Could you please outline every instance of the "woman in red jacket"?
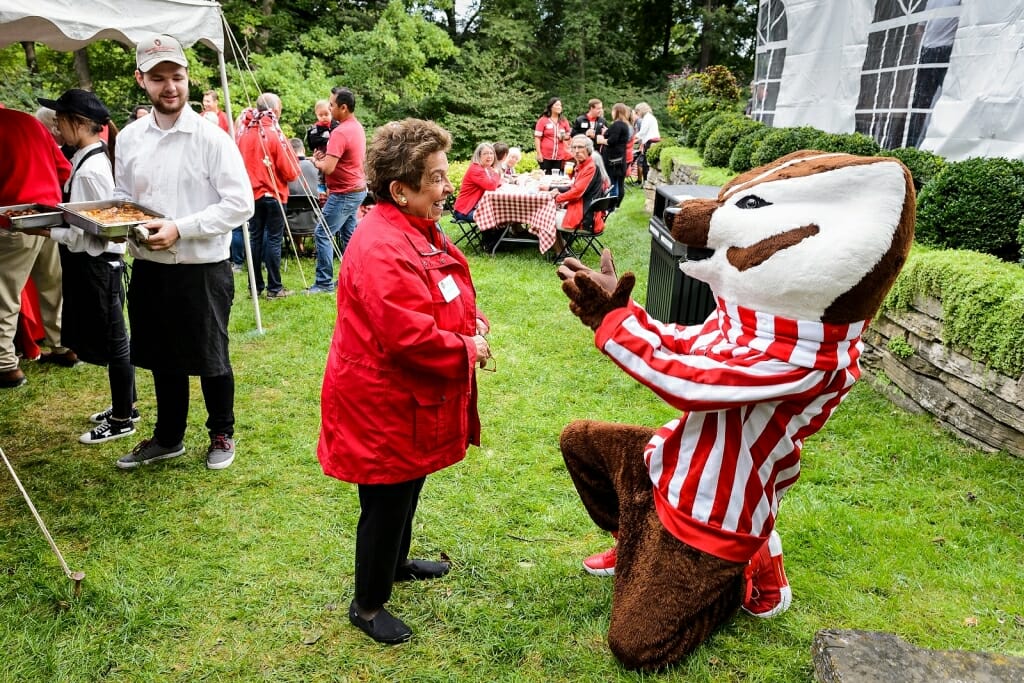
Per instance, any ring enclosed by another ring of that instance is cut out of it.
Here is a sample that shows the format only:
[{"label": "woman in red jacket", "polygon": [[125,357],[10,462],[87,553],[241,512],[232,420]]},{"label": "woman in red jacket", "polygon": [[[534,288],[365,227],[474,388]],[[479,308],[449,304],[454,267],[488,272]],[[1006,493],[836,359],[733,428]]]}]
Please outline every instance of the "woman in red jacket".
[{"label": "woman in red jacket", "polygon": [[[557,203],[566,205],[565,210],[557,213],[556,224],[560,227],[577,230],[583,222],[585,209],[592,201],[603,194],[611,185],[600,155],[594,155],[594,142],[586,135],[577,135],[571,140],[570,151],[576,163],[572,185],[566,191],[552,190],[552,195]],[[592,231],[600,234],[604,228],[603,214],[596,214],[594,218]]]},{"label": "woman in red jacket", "polygon": [[489,143],[482,143],[477,146],[472,157],[472,161],[465,174],[461,183],[458,196],[453,206],[453,215],[458,219],[472,221],[476,207],[485,192],[496,189],[502,182],[500,172],[495,168],[496,156],[493,146]]},{"label": "woman in red jacket", "polygon": [[317,455],[326,474],[358,485],[361,513],[356,533],[355,564],[355,597],[349,608],[350,621],[376,641],[396,645],[412,636],[409,627],[385,609],[394,581],[440,578],[449,571],[449,563],[408,559],[413,518],[425,476],[463,459],[469,444],[480,445],[475,368],[490,359],[487,319],[477,310],[474,287],[465,257],[438,226],[446,198],[454,191],[447,174],[451,135],[432,122],[410,119],[378,127],[366,152],[367,184],[377,201],[349,243],[340,272],[337,319],[325,371],[321,401],[322,425]]}]

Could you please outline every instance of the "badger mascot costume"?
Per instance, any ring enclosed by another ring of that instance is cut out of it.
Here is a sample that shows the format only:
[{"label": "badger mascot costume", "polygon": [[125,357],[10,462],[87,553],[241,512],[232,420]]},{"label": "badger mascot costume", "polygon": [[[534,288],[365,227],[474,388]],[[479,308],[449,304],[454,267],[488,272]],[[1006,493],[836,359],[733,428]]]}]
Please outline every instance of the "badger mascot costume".
[{"label": "badger mascot costume", "polygon": [[590,573],[615,575],[608,645],[626,667],[653,671],[684,658],[740,608],[764,618],[786,610],[791,597],[783,569],[781,541],[774,528],[781,497],[799,476],[802,443],[822,427],[858,378],[861,335],[903,265],[911,245],[915,215],[914,189],[909,171],[896,159],[800,151],[739,176],[722,188],[717,200],[687,200],[666,220],[676,241],[711,252],[707,259],[682,262],[683,273],[709,283],[718,306],[702,325],[682,326],[658,322],[629,296],[636,279],[631,272],[617,278],[610,252],[603,252],[599,273],[570,258],[558,271],[571,311],[596,332],[595,345],[631,376],[683,413],[660,428],[580,420],[565,427],[560,444],[565,463],[586,510],[597,525],[617,538],[614,547],[583,562]]}]

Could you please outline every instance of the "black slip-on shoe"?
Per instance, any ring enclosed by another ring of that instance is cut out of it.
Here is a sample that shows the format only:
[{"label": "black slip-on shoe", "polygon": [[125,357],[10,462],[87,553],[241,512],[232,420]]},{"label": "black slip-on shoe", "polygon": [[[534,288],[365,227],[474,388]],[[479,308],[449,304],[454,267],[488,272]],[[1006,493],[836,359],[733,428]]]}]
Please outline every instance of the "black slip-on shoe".
[{"label": "black slip-on shoe", "polygon": [[396,569],[395,581],[403,581],[426,580],[439,578],[445,575],[450,571],[451,565],[447,562],[440,562],[418,559],[408,561]]},{"label": "black slip-on shoe", "polygon": [[383,644],[392,645],[403,643],[409,640],[412,636],[412,631],[404,622],[390,614],[383,606],[374,617],[368,620],[360,617],[356,608],[355,601],[350,604],[349,614],[350,622],[375,641]]}]

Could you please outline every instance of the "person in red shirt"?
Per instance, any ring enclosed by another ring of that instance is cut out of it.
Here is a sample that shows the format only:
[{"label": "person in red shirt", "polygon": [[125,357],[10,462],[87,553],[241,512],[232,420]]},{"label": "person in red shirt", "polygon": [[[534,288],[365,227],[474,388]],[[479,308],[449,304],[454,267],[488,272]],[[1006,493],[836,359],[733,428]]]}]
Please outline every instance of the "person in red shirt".
[{"label": "person in red shirt", "polygon": [[571,159],[568,146],[571,135],[571,127],[567,118],[563,113],[563,105],[560,98],[554,97],[548,102],[543,115],[537,121],[534,132],[538,162],[541,169],[546,172],[556,169],[562,172],[566,160]]},{"label": "person in red shirt", "polygon": [[257,98],[257,113],[237,140],[252,187],[255,203],[255,213],[249,222],[251,251],[254,259],[254,273],[257,295],[264,291],[263,264],[267,272],[266,290],[268,300],[289,296],[293,293],[283,287],[280,273],[281,251],[284,228],[284,208],[289,196],[288,183],[299,176],[299,161],[278,125],[282,109],[280,97],[268,91]]},{"label": "person in red shirt", "polygon": [[494,190],[502,184],[501,174],[495,169],[496,156],[493,146],[489,143],[480,143],[475,150],[470,164],[462,180],[457,198],[453,206],[453,214],[458,220],[473,221],[476,206],[486,191]]},{"label": "person in red shirt", "polygon": [[575,119],[570,136],[585,135],[594,143],[596,149],[600,152],[601,146],[605,144],[604,134],[608,127],[603,115],[603,102],[597,98],[589,100],[588,111]]},{"label": "person in red shirt", "polygon": [[333,264],[336,234],[341,237],[341,244],[337,246],[340,256],[351,239],[356,226],[358,210],[367,196],[365,171],[366,139],[364,128],[355,115],[355,95],[348,88],[334,87],[330,99],[331,115],[340,124],[331,132],[326,151],[314,152],[314,165],[324,174],[328,197],[323,209],[323,218],[314,229],[316,248],[316,276],[314,284],[305,291],[309,294],[332,293],[335,289]]},{"label": "person in red shirt", "polygon": [[220,109],[219,104],[219,97],[215,90],[209,90],[204,93],[203,100],[203,110],[202,115],[218,125],[221,129],[230,134],[230,123],[225,112]]},{"label": "person in red shirt", "polygon": [[[74,352],[60,345],[60,322],[62,301],[59,254],[56,243],[45,237],[14,232],[0,228],[0,389],[21,386],[26,380],[14,348],[14,340],[21,303],[21,293],[31,275],[38,291],[46,343],[52,350],[43,357],[60,364],[72,364],[77,361]],[[71,165],[61,152],[50,132],[34,116],[8,109],[0,109],[0,157],[8,161],[18,173],[0,173],[0,206],[36,203],[54,206],[62,200],[62,187],[71,175]]]}]

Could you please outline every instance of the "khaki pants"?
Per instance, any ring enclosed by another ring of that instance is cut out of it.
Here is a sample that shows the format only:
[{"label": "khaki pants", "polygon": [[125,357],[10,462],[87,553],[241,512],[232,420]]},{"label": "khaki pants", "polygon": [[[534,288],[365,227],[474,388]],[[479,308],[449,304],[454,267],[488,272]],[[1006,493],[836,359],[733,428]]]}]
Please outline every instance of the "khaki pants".
[{"label": "khaki pants", "polygon": [[0,373],[18,368],[18,360],[15,352],[14,341],[21,304],[21,293],[29,277],[33,279],[39,294],[40,309],[45,332],[45,345],[55,352],[62,353],[68,350],[60,345],[60,332],[62,305],[61,272],[58,248],[55,242],[47,238],[0,230]]}]

